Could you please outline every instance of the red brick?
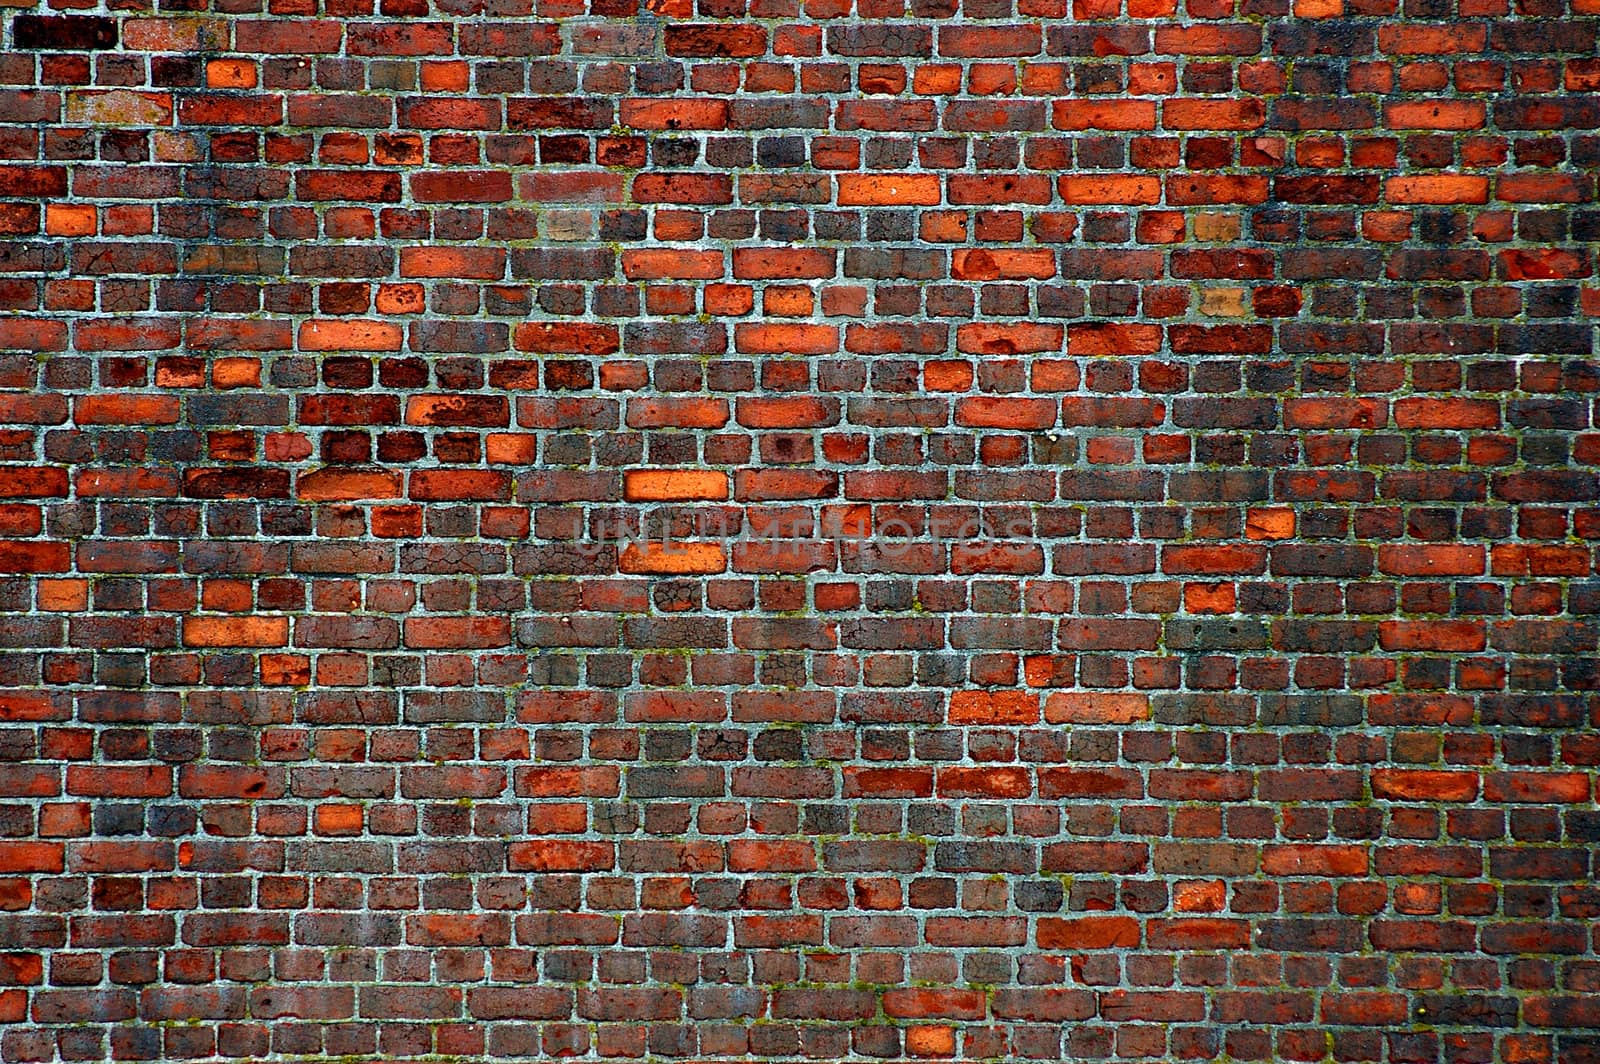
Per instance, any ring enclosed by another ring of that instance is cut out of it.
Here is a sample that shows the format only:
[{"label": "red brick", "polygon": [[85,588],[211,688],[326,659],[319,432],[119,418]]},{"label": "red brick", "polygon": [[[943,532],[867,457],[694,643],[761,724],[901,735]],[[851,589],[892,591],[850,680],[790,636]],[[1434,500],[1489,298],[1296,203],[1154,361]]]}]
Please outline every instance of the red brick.
[{"label": "red brick", "polygon": [[620,120],[622,125],[640,129],[663,130],[695,129],[700,130],[725,129],[729,123],[729,106],[725,100],[668,100],[628,99],[621,101]]},{"label": "red brick", "polygon": [[1039,949],[1082,951],[1109,949],[1121,947],[1138,947],[1141,943],[1141,931],[1139,921],[1127,916],[1091,916],[1075,918],[1040,917],[1037,924],[1036,939]]},{"label": "red brick", "polygon": [[836,271],[835,252],[827,249],[763,248],[737,248],[733,255],[733,276],[740,279],[797,279],[802,278],[815,279],[832,277]]},{"label": "red brick", "polygon": [[1377,769],[1372,772],[1372,789],[1374,797],[1397,800],[1434,802],[1441,801],[1473,801],[1479,794],[1479,780],[1477,774],[1472,772],[1429,770]]},{"label": "red brick", "polygon": [[1268,875],[1285,876],[1349,877],[1366,875],[1370,866],[1366,848],[1356,845],[1270,845],[1263,848],[1262,871]]},{"label": "red brick", "polygon": [[1379,570],[1384,573],[1409,576],[1466,576],[1482,574],[1485,570],[1486,552],[1482,546],[1447,544],[1415,545],[1391,545],[1380,546],[1378,554]]}]

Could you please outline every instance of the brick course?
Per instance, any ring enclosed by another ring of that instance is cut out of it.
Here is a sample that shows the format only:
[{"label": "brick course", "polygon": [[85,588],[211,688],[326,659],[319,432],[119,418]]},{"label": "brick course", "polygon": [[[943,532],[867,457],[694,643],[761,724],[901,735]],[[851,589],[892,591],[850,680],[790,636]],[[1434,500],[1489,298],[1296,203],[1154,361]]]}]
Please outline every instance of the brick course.
[{"label": "brick course", "polygon": [[1600,4],[1593,0],[444,0],[84,0],[45,8],[10,0],[0,22],[0,1060],[395,1058],[1539,1061],[1600,1061],[1596,768],[1600,763],[1600,281]]}]

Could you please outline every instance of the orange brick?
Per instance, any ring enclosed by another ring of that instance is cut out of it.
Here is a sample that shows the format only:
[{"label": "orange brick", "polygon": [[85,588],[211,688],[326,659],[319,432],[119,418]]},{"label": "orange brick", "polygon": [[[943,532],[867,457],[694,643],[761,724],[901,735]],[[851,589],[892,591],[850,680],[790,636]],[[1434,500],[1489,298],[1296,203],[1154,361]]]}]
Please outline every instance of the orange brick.
[{"label": "orange brick", "polygon": [[668,501],[723,500],[729,497],[729,481],[726,473],[717,471],[673,470],[631,470],[624,473],[624,497],[631,501]]},{"label": "orange brick", "polygon": [[949,1057],[954,1055],[956,1036],[954,1027],[942,1026],[915,1026],[907,1028],[905,1034],[906,1051],[915,1057]]},{"label": "orange brick", "polygon": [[1294,511],[1281,508],[1254,508],[1247,512],[1246,523],[1246,534],[1250,539],[1267,540],[1288,539],[1294,535],[1295,523]]},{"label": "orange brick", "polygon": [[300,474],[297,483],[297,497],[311,501],[344,501],[397,498],[403,496],[402,475],[398,472],[367,470],[350,470],[332,467]]},{"label": "orange brick", "polygon": [[911,174],[842,174],[837,177],[838,189],[837,203],[841,206],[937,206],[941,199],[940,179],[935,175]]},{"label": "orange brick", "polygon": [[502,248],[429,246],[431,247],[405,247],[400,249],[400,273],[405,277],[442,278],[465,278],[485,280],[501,279],[505,275],[507,256]]},{"label": "orange brick", "polygon": [[1039,717],[1039,699],[1037,695],[1024,691],[959,691],[951,694],[948,717],[950,724],[1000,725],[1037,724]]},{"label": "orange brick", "polygon": [[183,619],[183,642],[185,646],[208,647],[265,647],[286,645],[290,621],[285,617],[224,617],[190,616]]},{"label": "orange brick", "polygon": [[1391,203],[1423,204],[1487,203],[1489,187],[1488,178],[1470,175],[1439,174],[1424,176],[1398,176],[1385,179],[1385,194]]},{"label": "orange brick", "polygon": [[1220,880],[1198,881],[1191,880],[1175,883],[1173,893],[1174,909],[1179,912],[1220,912],[1225,908],[1226,898],[1226,884]]},{"label": "orange brick", "polygon": [[928,391],[949,391],[960,392],[970,390],[974,379],[974,371],[971,363],[964,361],[938,361],[925,364],[923,368],[923,386]]},{"label": "orange brick", "polygon": [[1458,771],[1388,769],[1374,769],[1371,776],[1372,792],[1375,798],[1409,801],[1438,802],[1445,801],[1462,802],[1475,800],[1479,792],[1479,777],[1475,772]]},{"label": "orange brick", "polygon": [[1065,330],[1061,325],[1031,323],[1003,324],[969,323],[957,327],[957,351],[968,354],[1009,355],[1036,352],[1060,352]]},{"label": "orange brick", "polygon": [[920,223],[922,239],[929,242],[961,242],[966,240],[968,235],[967,217],[964,211],[931,211],[923,213]]},{"label": "orange brick", "polygon": [[298,348],[303,351],[400,351],[404,338],[403,328],[397,324],[373,320],[340,320],[312,319],[301,324],[298,336]]},{"label": "orange brick", "polygon": [[1365,848],[1357,845],[1267,845],[1262,852],[1262,871],[1268,875],[1293,876],[1348,877],[1367,875],[1369,867],[1369,857]]},{"label": "orange brick", "polygon": [[1134,723],[1151,718],[1148,695],[1133,693],[1090,692],[1065,691],[1052,694],[1047,698],[1044,709],[1045,720],[1050,723],[1095,724]]},{"label": "orange brick", "polygon": [[808,248],[735,248],[733,260],[733,271],[736,279],[817,279],[833,277],[836,270],[836,252],[830,249]]},{"label": "orange brick", "polygon": [[1386,621],[1379,624],[1379,645],[1386,651],[1474,652],[1483,650],[1488,643],[1482,623],[1471,621]]},{"label": "orange brick", "polygon": [[1109,99],[1071,99],[1055,101],[1053,105],[1053,126],[1063,130],[1087,130],[1091,129],[1113,131],[1146,130],[1155,128],[1157,119],[1156,102],[1147,100]]},{"label": "orange brick", "polygon": [[735,346],[739,352],[792,355],[799,354],[831,354],[839,351],[840,333],[839,327],[824,325],[739,323],[735,330]]},{"label": "orange brick", "polygon": [[1385,109],[1385,122],[1390,128],[1401,129],[1465,130],[1480,128],[1484,123],[1487,109],[1482,101],[1468,100],[1437,100],[1425,101],[1415,100],[1388,104]]},{"label": "orange brick", "polygon": [[620,349],[620,332],[617,326],[583,322],[523,322],[513,332],[513,345],[517,350],[547,353],[585,354],[603,355],[612,353]]},{"label": "orange brick", "polygon": [[88,602],[88,581],[74,578],[40,579],[37,588],[37,605],[42,610],[57,612],[71,612],[85,609]]},{"label": "orange brick", "polygon": [[1162,106],[1162,126],[1171,130],[1248,130],[1260,127],[1265,121],[1265,107],[1261,101],[1254,99],[1177,98],[1166,100]]},{"label": "orange brick", "polygon": [[1081,174],[1061,176],[1058,181],[1058,187],[1064,202],[1074,205],[1120,204],[1133,205],[1159,203],[1161,196],[1161,185],[1159,177],[1144,175],[1118,174]]},{"label": "orange brick", "polygon": [[630,279],[693,279],[708,280],[722,277],[725,269],[723,252],[714,250],[704,251],[692,249],[658,249],[629,249],[622,253],[623,274]]},{"label": "orange brick", "polygon": [[1236,593],[1234,584],[1205,584],[1191,583],[1184,586],[1184,598],[1185,608],[1191,613],[1214,614],[1232,613],[1236,607]]},{"label": "orange brick", "polygon": [[729,105],[726,100],[714,99],[691,100],[679,99],[625,99],[621,101],[620,116],[622,125],[638,129],[663,130],[697,129],[704,130],[728,128],[729,120]]},{"label": "orange brick", "polygon": [[1379,547],[1378,562],[1380,571],[1387,574],[1410,576],[1442,575],[1461,576],[1481,575],[1486,571],[1486,549],[1480,545],[1454,544],[1431,544],[1425,545],[1387,544]]},{"label": "orange brick", "polygon": [[101,425],[174,424],[179,420],[180,402],[176,397],[157,395],[133,395],[103,394],[78,396],[74,401],[74,420],[81,425]]},{"label": "orange brick", "polygon": [[1121,947],[1139,947],[1141,939],[1139,920],[1126,916],[1090,916],[1070,918],[1041,917],[1038,921],[1037,944],[1040,949],[1081,951],[1111,949]]},{"label": "orange brick", "polygon": [[421,63],[421,88],[429,92],[452,93],[465,93],[470,88],[471,66],[465,61],[426,60]]},{"label": "orange brick", "polygon": [[983,396],[958,400],[954,423],[965,427],[1020,429],[1044,429],[1056,425],[1059,414],[1057,401],[1046,398],[994,397]]},{"label": "orange brick", "polygon": [[227,357],[216,360],[212,366],[212,384],[219,388],[258,387],[261,382],[261,362],[258,358]]},{"label": "orange brick", "polygon": [[421,313],[425,308],[425,288],[418,284],[386,284],[378,286],[374,306],[380,314],[400,314]]},{"label": "orange brick", "polygon": [[489,433],[485,438],[485,457],[490,464],[508,464],[523,465],[532,464],[536,458],[538,437],[533,434],[507,433]]},{"label": "orange brick", "polygon": [[254,61],[236,58],[209,59],[206,68],[207,85],[214,88],[248,89],[256,87],[258,78],[257,67]]},{"label": "orange brick", "polygon": [[1056,272],[1056,255],[1051,249],[979,249],[959,249],[952,254],[952,278],[958,280],[1047,279],[1054,277]]},{"label": "orange brick", "polygon": [[364,819],[364,812],[361,806],[352,804],[334,804],[330,803],[317,806],[315,812],[314,830],[316,834],[336,836],[359,835],[362,830]]},{"label": "orange brick", "polygon": [[97,209],[91,205],[49,204],[46,208],[46,232],[53,236],[72,236],[91,235],[95,233],[97,221]]},{"label": "orange brick", "polygon": [[310,659],[307,655],[291,654],[262,654],[259,661],[260,678],[263,684],[271,686],[302,686],[310,683],[311,679]]},{"label": "orange brick", "polygon": [[638,574],[673,575],[713,574],[724,572],[727,566],[727,558],[723,547],[715,543],[630,544],[623,552],[619,560],[620,572]]}]

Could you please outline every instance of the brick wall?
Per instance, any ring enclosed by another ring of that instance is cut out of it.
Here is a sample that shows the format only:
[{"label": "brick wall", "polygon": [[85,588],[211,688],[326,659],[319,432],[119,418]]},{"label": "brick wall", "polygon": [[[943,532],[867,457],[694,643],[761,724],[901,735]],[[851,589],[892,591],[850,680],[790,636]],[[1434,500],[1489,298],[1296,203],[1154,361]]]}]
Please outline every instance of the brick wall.
[{"label": "brick wall", "polygon": [[0,815],[0,1057],[7,1061],[288,1057],[1300,1060],[1454,1062],[1600,1060],[1597,552],[1600,73],[1598,0],[698,0],[267,0],[0,2]]}]

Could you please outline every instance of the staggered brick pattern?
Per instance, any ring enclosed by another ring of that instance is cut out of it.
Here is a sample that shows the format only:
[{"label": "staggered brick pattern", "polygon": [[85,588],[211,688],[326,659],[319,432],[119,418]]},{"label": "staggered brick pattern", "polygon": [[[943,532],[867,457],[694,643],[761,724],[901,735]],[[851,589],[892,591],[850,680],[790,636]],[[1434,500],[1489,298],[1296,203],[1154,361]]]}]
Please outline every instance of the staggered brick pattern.
[{"label": "staggered brick pattern", "polygon": [[0,1],[0,664],[0,1056],[6,1061],[229,1058],[1235,1060],[1467,1062],[1600,1060],[1596,775],[1600,759],[1600,362],[1595,353],[1600,0],[697,0],[122,0]]}]

